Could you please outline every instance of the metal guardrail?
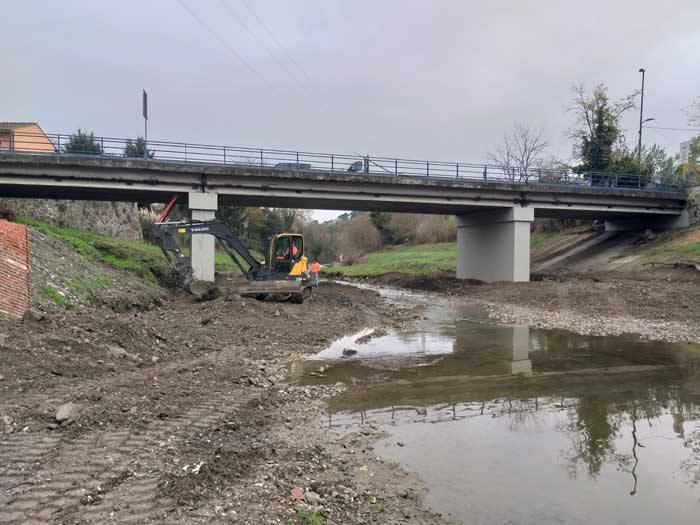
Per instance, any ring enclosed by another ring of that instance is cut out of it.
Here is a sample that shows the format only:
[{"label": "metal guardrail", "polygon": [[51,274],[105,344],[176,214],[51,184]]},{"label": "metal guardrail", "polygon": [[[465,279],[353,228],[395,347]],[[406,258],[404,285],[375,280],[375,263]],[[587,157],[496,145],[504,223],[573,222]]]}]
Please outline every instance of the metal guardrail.
[{"label": "metal guardrail", "polygon": [[[634,174],[594,173],[578,173],[568,169],[538,169],[520,170],[485,164],[421,160],[341,154],[319,153],[300,151],[184,143],[154,140],[149,140],[146,147],[147,156],[143,154],[143,145],[138,155],[137,141],[130,139],[92,136],[83,146],[76,146],[71,134],[56,134],[22,133],[0,130],[0,151],[7,150],[19,153],[68,156],[73,155],[93,155],[106,158],[125,157],[146,158],[164,162],[210,164],[240,167],[260,167],[290,171],[348,172],[376,176],[404,176],[428,178],[446,178],[529,185],[566,186],[582,186],[604,188],[621,188],[652,191],[683,192],[690,183],[687,179],[671,177],[650,177]],[[127,148],[131,143],[131,153]]]}]

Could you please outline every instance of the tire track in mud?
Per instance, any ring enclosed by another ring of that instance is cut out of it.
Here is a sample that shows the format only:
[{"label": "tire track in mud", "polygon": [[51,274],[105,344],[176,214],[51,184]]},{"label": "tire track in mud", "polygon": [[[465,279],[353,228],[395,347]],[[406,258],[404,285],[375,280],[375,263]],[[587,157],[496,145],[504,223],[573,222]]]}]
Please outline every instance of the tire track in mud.
[{"label": "tire track in mud", "polygon": [[[0,523],[44,523],[62,520],[78,513],[81,521],[100,523],[116,519],[121,523],[137,523],[152,522],[165,517],[167,510],[156,499],[159,479],[164,470],[167,455],[163,449],[212,425],[229,419],[242,407],[259,396],[231,392],[220,396],[214,393],[181,416],[171,420],[153,422],[146,430],[138,432],[122,429],[95,432],[62,442],[60,436],[49,436],[36,433],[13,434],[0,442]],[[144,461],[150,462],[147,472],[139,472]],[[114,515],[114,508],[120,508],[118,519]]]}]

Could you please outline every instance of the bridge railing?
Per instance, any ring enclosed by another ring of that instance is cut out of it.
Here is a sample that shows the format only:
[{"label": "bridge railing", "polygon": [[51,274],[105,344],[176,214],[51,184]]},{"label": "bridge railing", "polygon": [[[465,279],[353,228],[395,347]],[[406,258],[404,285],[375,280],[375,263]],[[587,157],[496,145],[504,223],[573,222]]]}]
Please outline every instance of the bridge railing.
[{"label": "bridge railing", "polygon": [[430,178],[450,178],[530,185],[569,186],[583,186],[603,188],[627,188],[640,190],[681,192],[690,183],[687,179],[672,177],[649,177],[636,174],[580,173],[565,168],[559,169],[532,168],[526,170],[509,166],[382,157],[356,154],[333,154],[301,151],[185,143],[155,140],[149,140],[147,144],[140,140],[88,135],[25,133],[0,131],[0,150],[10,150],[18,153],[52,155],[92,155],[111,158],[143,158],[167,162],[223,165],[241,167],[260,167],[290,171],[348,172],[376,176],[404,176]]}]

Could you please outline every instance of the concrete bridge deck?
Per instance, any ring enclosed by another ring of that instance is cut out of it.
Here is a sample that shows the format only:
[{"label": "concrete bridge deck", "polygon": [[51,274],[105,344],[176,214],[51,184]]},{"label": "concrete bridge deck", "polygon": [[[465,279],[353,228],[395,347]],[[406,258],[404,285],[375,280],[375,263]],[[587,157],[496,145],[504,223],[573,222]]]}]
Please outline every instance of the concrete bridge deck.
[{"label": "concrete bridge deck", "polygon": [[348,209],[362,211],[385,211],[458,215],[492,209],[532,207],[537,217],[567,217],[605,219],[645,215],[676,216],[682,213],[686,199],[685,191],[601,187],[579,184],[538,184],[493,180],[482,181],[471,179],[313,170],[303,171],[270,167],[242,166],[81,155],[48,155],[2,152],[0,156],[0,195],[8,197],[81,199],[141,202],[166,202],[174,194],[185,195],[196,190],[219,194],[219,203],[247,206],[266,206],[320,209]]},{"label": "concrete bridge deck", "polygon": [[[548,183],[540,177],[536,182],[515,182],[504,177],[488,178],[484,166],[484,179],[459,177],[459,163],[454,176],[435,176],[428,162],[425,166],[426,176],[399,171],[397,159],[393,173],[384,167],[378,172],[335,171],[333,155],[330,170],[299,163],[282,163],[266,165],[261,156],[261,163],[218,163],[176,159],[172,160],[131,158],[120,155],[79,155],[60,153],[43,154],[12,151],[0,152],[0,197],[104,200],[149,203],[167,201],[175,194],[187,199],[194,219],[205,220],[214,217],[220,204],[318,209],[340,209],[457,215],[457,277],[490,281],[528,281],[530,271],[529,241],[531,224],[535,217],[558,217],[605,220],[610,229],[669,228],[687,225],[686,192],[681,186],[644,182],[636,175],[595,175],[627,185],[636,178],[639,187],[611,187],[607,185],[593,185],[584,178]],[[205,280],[214,279],[214,241],[209,235],[196,235],[192,247],[192,263],[195,277]]]}]

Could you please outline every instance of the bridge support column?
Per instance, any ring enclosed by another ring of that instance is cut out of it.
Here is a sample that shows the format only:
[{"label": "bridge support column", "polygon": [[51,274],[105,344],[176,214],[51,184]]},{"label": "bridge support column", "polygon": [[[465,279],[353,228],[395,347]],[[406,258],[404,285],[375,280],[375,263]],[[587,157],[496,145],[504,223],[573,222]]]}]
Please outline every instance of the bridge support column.
[{"label": "bridge support column", "polygon": [[[193,276],[194,280],[214,282],[215,278],[215,238],[207,234],[195,234],[191,236],[191,263],[193,270]],[[192,220],[210,220],[215,218],[215,214],[218,207],[218,195],[215,193],[209,193],[191,192],[189,195],[189,207],[191,211]]]},{"label": "bridge support column", "polygon": [[690,226],[688,210],[684,208],[679,215],[656,217],[636,217],[612,220],[605,220],[605,231],[611,232],[622,231],[642,231],[648,228],[655,230],[663,230],[684,228]]},{"label": "bridge support column", "polygon": [[494,210],[465,215],[457,216],[458,225],[457,238],[457,277],[461,279],[476,279],[489,282],[500,281],[520,282],[529,281],[530,267],[530,226],[534,219],[534,208],[514,207],[501,210]]}]

